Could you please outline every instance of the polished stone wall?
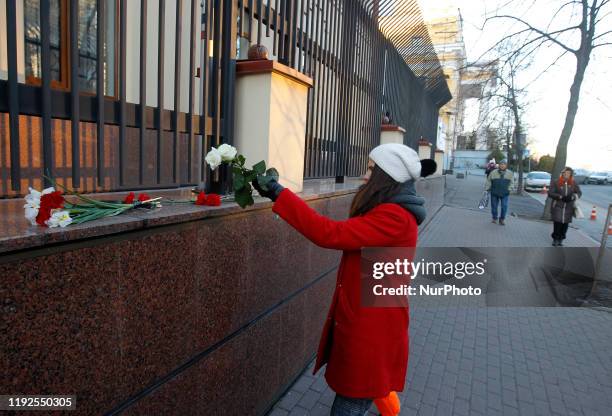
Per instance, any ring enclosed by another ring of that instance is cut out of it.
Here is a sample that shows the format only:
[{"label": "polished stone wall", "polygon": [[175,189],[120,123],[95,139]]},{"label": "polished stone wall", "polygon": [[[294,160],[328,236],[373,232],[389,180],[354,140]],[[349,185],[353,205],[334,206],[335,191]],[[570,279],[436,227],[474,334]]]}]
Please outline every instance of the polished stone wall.
[{"label": "polished stone wall", "polygon": [[[99,414],[110,411],[136,397],[141,399],[127,407],[126,414],[187,415],[191,414],[260,415],[306,366],[314,354],[335,281],[335,271],[340,253],[315,247],[267,208],[233,215],[202,220],[35,250],[2,257],[0,267],[1,328],[3,341],[0,346],[3,392],[27,394],[77,394],[77,414]],[[338,219],[345,217],[352,195],[312,200],[309,204],[322,213]]]},{"label": "polished stone wall", "polygon": [[[184,219],[178,223],[170,213],[142,213],[132,220],[145,222],[135,229],[122,227],[112,235],[89,234],[77,227],[69,240],[25,248],[11,243],[0,257],[0,372],[0,390],[6,394],[76,394],[78,416],[111,412],[138,415],[258,415],[264,413],[313,358],[333,290],[340,252],[317,248],[271,212],[270,203],[260,203],[246,212],[232,208],[218,215],[202,216],[196,207],[177,207]],[[337,219],[345,219],[354,193],[348,191],[308,196],[308,203],[322,214]],[[444,183],[441,177],[419,182],[417,189],[426,197],[430,216],[442,204]]]}]

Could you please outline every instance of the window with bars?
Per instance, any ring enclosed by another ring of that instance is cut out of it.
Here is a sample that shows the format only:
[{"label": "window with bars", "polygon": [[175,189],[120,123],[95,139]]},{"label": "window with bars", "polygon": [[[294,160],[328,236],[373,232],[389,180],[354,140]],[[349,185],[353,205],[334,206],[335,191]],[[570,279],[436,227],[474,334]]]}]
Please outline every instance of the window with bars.
[{"label": "window with bars", "polygon": [[[79,90],[85,93],[96,93],[97,74],[96,67],[98,58],[97,43],[97,15],[96,0],[80,0],[79,4],[78,29],[78,39],[79,57],[78,68]],[[70,28],[70,21],[68,0],[50,0],[50,13],[49,18],[51,59],[50,63],[52,87],[59,89],[69,90],[71,65],[68,47],[68,39]],[[27,83],[36,85],[40,85],[42,76],[41,57],[42,48],[41,39],[41,0],[24,0],[24,33],[25,55],[25,70]],[[116,96],[116,63],[117,1],[105,1],[105,47],[103,53],[104,65],[105,95],[112,97]]]}]

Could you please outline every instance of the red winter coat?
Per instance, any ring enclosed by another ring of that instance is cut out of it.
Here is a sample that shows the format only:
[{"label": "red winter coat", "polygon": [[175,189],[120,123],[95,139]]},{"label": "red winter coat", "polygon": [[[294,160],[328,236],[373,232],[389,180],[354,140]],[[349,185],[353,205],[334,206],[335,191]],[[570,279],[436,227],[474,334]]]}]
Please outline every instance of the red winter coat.
[{"label": "red winter coat", "polygon": [[290,190],[286,189],[281,192],[274,205],[273,210],[303,235],[319,246],[326,248],[344,250],[338,270],[336,287],[320,341],[314,374],[327,362],[325,377],[328,383],[335,392],[344,396],[356,398],[383,398],[391,391],[403,391],[408,361],[408,335],[409,311],[407,307],[382,308],[364,308],[360,306],[360,248],[365,247],[416,247],[418,229],[415,217],[399,205],[391,203],[380,204],[362,216],[354,217],[344,221],[334,221],[318,214]]}]

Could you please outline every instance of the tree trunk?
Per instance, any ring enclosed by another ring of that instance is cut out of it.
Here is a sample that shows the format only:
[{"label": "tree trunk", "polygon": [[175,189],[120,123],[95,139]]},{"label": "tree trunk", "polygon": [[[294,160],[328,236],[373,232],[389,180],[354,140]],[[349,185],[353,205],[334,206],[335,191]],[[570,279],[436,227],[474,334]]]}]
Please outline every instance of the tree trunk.
[{"label": "tree trunk", "polygon": [[[559,176],[562,169],[566,166],[567,154],[567,147],[572,131],[578,109],[579,98],[582,84],[587,66],[588,66],[590,54],[590,48],[579,52],[577,56],[577,66],[574,78],[570,91],[570,97],[564,125],[557,145],[551,179],[551,185]],[[550,198],[547,198],[542,216],[542,219],[551,220],[550,207],[552,202]]]}]

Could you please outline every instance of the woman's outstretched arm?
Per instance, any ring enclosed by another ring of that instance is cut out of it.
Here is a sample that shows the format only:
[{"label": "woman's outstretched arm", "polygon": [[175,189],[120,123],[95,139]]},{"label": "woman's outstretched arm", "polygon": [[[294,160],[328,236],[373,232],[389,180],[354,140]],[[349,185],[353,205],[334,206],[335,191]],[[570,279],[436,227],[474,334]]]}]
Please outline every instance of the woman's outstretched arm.
[{"label": "woman's outstretched arm", "polygon": [[416,222],[411,220],[409,213],[396,204],[382,204],[371,210],[368,214],[342,221],[332,220],[316,212],[294,193],[288,189],[284,189],[278,196],[274,205],[273,210],[293,227],[316,245],[326,248],[344,250],[355,250],[365,247],[382,247],[394,245],[398,239],[403,237],[411,225],[416,228]]}]

